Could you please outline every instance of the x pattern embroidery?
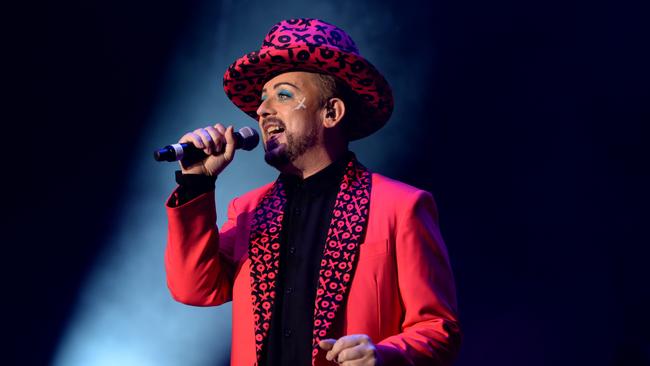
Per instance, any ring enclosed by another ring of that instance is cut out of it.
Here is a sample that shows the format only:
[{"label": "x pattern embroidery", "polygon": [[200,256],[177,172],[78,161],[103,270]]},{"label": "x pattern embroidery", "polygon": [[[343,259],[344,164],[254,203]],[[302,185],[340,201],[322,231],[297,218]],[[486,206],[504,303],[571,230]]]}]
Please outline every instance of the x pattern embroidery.
[{"label": "x pattern embroidery", "polygon": [[[315,301],[312,360],[318,352],[317,343],[325,337],[344,301],[352,277],[359,244],[367,224],[371,186],[370,172],[353,158],[348,164],[336,200],[319,269],[319,279]],[[256,350],[258,363],[271,322],[273,304],[275,297],[275,281],[279,272],[280,238],[283,215],[287,200],[284,188],[279,179],[257,205],[251,225],[249,252],[251,275],[251,291],[254,313]]]}]

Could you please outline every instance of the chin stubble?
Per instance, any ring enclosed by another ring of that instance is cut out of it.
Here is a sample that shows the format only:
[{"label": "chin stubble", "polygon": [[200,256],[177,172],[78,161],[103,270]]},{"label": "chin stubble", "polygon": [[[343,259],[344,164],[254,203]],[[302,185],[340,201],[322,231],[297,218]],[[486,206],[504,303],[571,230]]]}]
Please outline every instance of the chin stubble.
[{"label": "chin stubble", "polygon": [[314,128],[310,130],[308,134],[300,137],[296,137],[285,129],[285,134],[287,142],[284,144],[278,144],[272,140],[267,142],[265,149],[265,161],[270,165],[279,168],[294,161],[305,153],[309,149],[316,145],[317,141],[317,129]]}]

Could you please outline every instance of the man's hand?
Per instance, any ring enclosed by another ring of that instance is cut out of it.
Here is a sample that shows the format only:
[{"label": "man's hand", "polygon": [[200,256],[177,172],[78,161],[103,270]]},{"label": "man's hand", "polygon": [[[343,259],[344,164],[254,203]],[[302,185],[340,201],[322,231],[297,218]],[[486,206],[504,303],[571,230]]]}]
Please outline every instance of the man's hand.
[{"label": "man's hand", "polygon": [[213,126],[208,126],[204,128],[200,128],[186,134],[179,140],[179,143],[191,142],[196,147],[203,150],[207,157],[202,161],[198,162],[191,166],[185,166],[181,160],[181,169],[183,174],[201,174],[211,176],[216,176],[233,160],[235,151],[235,140],[233,134],[233,126],[226,128],[221,124],[218,123]]},{"label": "man's hand", "polygon": [[326,359],[340,364],[344,366],[376,366],[380,365],[376,348],[370,337],[364,334],[356,334],[342,337],[337,340],[333,339],[324,339],[319,342],[319,347],[327,351]]}]

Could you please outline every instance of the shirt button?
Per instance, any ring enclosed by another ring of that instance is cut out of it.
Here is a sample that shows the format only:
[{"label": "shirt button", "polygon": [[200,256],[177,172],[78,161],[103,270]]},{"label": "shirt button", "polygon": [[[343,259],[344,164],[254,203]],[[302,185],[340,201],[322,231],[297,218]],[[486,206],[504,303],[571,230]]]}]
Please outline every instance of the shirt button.
[{"label": "shirt button", "polygon": [[293,289],[292,287],[288,287],[285,289],[285,293],[288,294],[289,294],[293,293]]},{"label": "shirt button", "polygon": [[295,208],[294,211],[294,215],[298,216],[302,213],[301,212],[300,208]]},{"label": "shirt button", "polygon": [[284,336],[286,337],[290,337],[292,333],[292,330],[290,328],[286,328],[284,331]]},{"label": "shirt button", "polygon": [[293,246],[292,245],[289,249],[289,253],[291,254],[295,254],[296,250],[297,249]]}]

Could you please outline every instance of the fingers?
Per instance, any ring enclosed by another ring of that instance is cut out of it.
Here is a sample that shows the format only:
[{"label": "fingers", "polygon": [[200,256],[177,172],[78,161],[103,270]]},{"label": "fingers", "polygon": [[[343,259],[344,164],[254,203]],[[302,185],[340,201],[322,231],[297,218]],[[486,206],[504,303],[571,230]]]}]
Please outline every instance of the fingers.
[{"label": "fingers", "polygon": [[365,344],[360,344],[350,348],[343,349],[334,360],[346,366],[350,365],[354,363],[354,361],[358,361],[367,357],[370,356],[371,352]]},{"label": "fingers", "polygon": [[214,125],[214,128],[218,130],[220,134],[225,134],[226,130],[226,129],[222,124],[218,123]]},{"label": "fingers", "polygon": [[235,144],[236,146],[235,139],[233,133],[233,126],[229,126],[225,131],[225,138],[226,142],[224,154],[224,158],[228,161],[232,161],[234,157],[235,149]]},{"label": "fingers", "polygon": [[328,351],[332,349],[336,341],[337,340],[333,339],[329,338],[331,339],[324,339],[319,342],[319,347],[324,350],[328,350]]},{"label": "fingers", "polygon": [[213,142],[213,149],[211,149],[210,154],[217,155],[223,152],[226,143],[225,138],[219,130],[212,126],[209,126],[204,129],[210,136]]},{"label": "fingers", "polygon": [[377,364],[376,348],[370,337],[364,334],[356,334],[342,337],[337,340],[325,357],[330,361],[334,361],[344,366],[373,366]]},{"label": "fingers", "polygon": [[184,143],[188,142],[192,143],[195,147],[202,149],[204,148],[204,145],[202,140],[200,136],[193,132],[189,132],[182,136],[180,140],[179,139],[179,143]]},{"label": "fingers", "polygon": [[[179,140],[179,143],[191,142],[196,147],[204,150],[205,153],[209,155],[218,155],[226,152],[227,154],[226,158],[231,161],[234,154],[234,138],[232,135],[232,127],[228,127],[231,131],[230,139],[230,143],[226,135],[228,130],[220,123],[213,126],[208,126],[204,128],[200,128],[186,134]],[[228,148],[228,144],[232,144],[232,148]]]},{"label": "fingers", "polygon": [[348,335],[340,338],[334,343],[334,347],[329,351],[325,357],[329,361],[336,360],[339,355],[344,349],[353,347],[360,344],[367,344],[371,340],[367,335],[363,334],[354,334],[352,335]]}]

